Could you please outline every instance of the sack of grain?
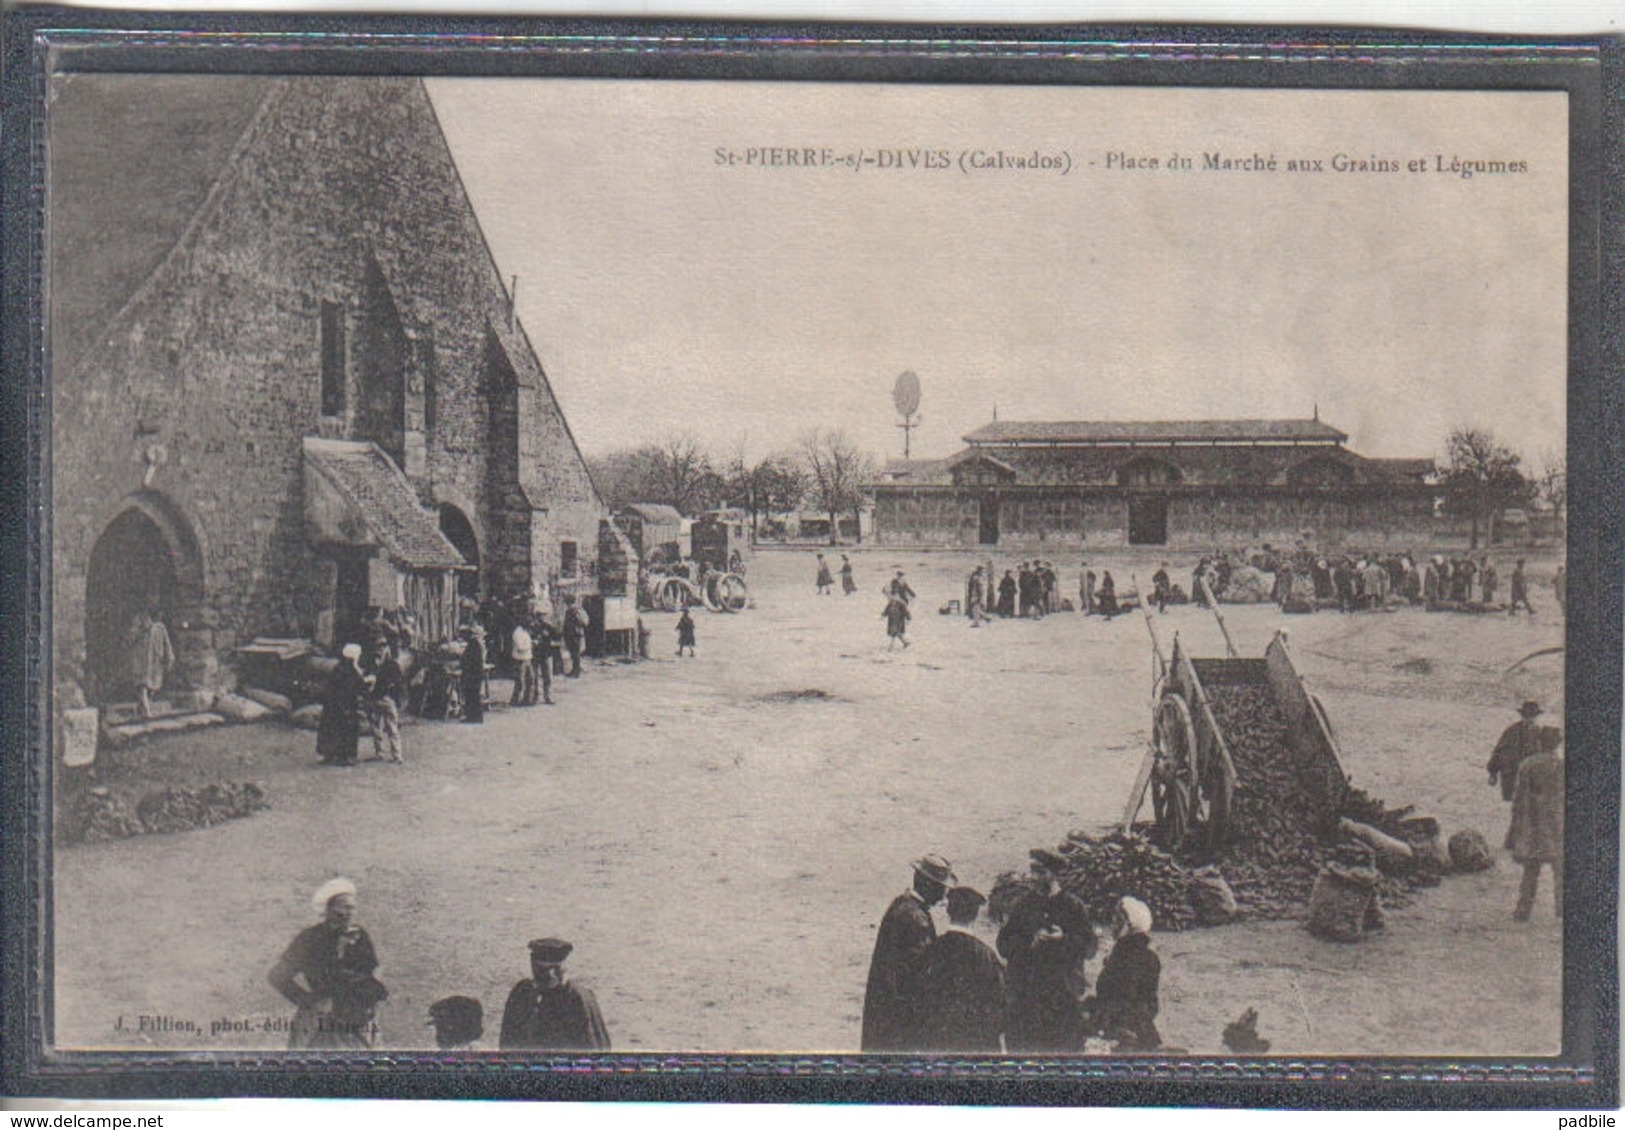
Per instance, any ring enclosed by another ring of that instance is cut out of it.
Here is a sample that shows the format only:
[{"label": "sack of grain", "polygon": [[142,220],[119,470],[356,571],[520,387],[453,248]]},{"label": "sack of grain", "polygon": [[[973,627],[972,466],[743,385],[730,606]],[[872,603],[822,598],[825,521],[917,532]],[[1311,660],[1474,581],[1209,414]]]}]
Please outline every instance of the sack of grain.
[{"label": "sack of grain", "polygon": [[1307,926],[1317,937],[1339,942],[1358,942],[1365,932],[1368,915],[1376,896],[1376,887],[1379,877],[1374,869],[1344,867],[1334,863],[1323,868],[1316,881],[1310,897]]},{"label": "sack of grain", "polygon": [[1485,838],[1475,830],[1463,830],[1452,835],[1448,842],[1448,853],[1451,867],[1456,871],[1466,873],[1481,871],[1494,867],[1494,857]]},{"label": "sack of grain", "polygon": [[224,693],[216,696],[213,703],[213,711],[234,722],[252,722],[261,720],[272,713],[268,707],[254,699],[229,693]]},{"label": "sack of grain", "polygon": [[1400,822],[1400,834],[1411,848],[1418,868],[1425,871],[1440,872],[1449,870],[1452,866],[1448,848],[1442,837],[1439,821],[1432,817],[1420,816],[1408,818]]},{"label": "sack of grain", "polygon": [[1192,873],[1190,887],[1190,900],[1196,911],[1198,921],[1204,925],[1218,925],[1233,921],[1239,915],[1239,908],[1233,891],[1216,866],[1208,865]]}]

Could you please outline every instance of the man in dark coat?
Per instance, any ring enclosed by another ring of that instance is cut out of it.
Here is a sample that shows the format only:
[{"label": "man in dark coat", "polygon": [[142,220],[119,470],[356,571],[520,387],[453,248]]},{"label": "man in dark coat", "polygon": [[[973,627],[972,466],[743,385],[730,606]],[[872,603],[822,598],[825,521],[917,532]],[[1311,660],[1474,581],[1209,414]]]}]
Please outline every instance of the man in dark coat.
[{"label": "man in dark coat", "polygon": [[918,1049],[925,957],[937,934],[929,908],[939,902],[955,879],[950,863],[935,854],[913,861],[914,876],[912,888],[893,899],[878,928],[867,984],[862,1022],[861,1050],[865,1052],[910,1051]]},{"label": "man in dark coat", "polygon": [[543,938],[529,942],[532,978],[519,981],[510,992],[503,1011],[499,1039],[500,1050],[523,1049],[555,1051],[607,1051],[611,1048],[606,1026],[592,991],[567,980],[562,965],[574,947],[570,943],[556,938]]},{"label": "man in dark coat", "polygon": [[1552,867],[1556,916],[1562,917],[1564,870],[1564,761],[1561,751],[1563,733],[1556,727],[1543,727],[1540,732],[1541,751],[1525,760],[1518,771],[1507,845],[1523,869],[1519,896],[1514,915],[1516,921],[1526,921],[1530,916],[1537,891],[1541,866],[1546,863]]},{"label": "man in dark coat", "polygon": [[932,943],[926,954],[922,990],[919,1050],[965,1053],[996,1053],[1002,1051],[1005,999],[1003,964],[993,949],[970,932],[986,898],[970,887],[953,887],[945,899],[950,927]]},{"label": "man in dark coat", "polygon": [[570,664],[567,676],[572,678],[579,677],[581,673],[580,665],[587,619],[585,611],[577,604],[575,596],[567,597],[567,605],[564,613],[563,634],[564,645],[570,656]]},{"label": "man in dark coat", "polygon": [[1515,614],[1520,605],[1532,616],[1536,613],[1529,599],[1528,584],[1524,569],[1525,563],[1523,559],[1518,559],[1510,579],[1510,589],[1508,609],[1509,615]]},{"label": "man in dark coat", "polygon": [[1154,1022],[1159,1009],[1160,958],[1150,949],[1151,911],[1138,899],[1122,898],[1119,903],[1114,925],[1117,939],[1099,974],[1095,998],[1090,1002],[1089,1021],[1091,1029],[1128,1051],[1152,1051],[1161,1046],[1162,1040]]},{"label": "man in dark coat", "polygon": [[1491,786],[1499,782],[1504,801],[1512,802],[1520,764],[1540,751],[1539,740],[1540,727],[1536,723],[1536,718],[1543,712],[1538,702],[1529,699],[1519,707],[1520,720],[1507,728],[1499,740],[1486,767]]},{"label": "man in dark coat", "polygon": [[1168,562],[1162,562],[1158,570],[1152,575],[1153,593],[1153,600],[1157,607],[1160,614],[1165,614],[1167,604],[1171,595],[1171,580],[1167,570]]},{"label": "man in dark coat", "polygon": [[1003,618],[1010,618],[1015,614],[1018,589],[1018,584],[1011,570],[1007,570],[998,586],[998,596],[997,611],[999,616]]},{"label": "man in dark coat", "polygon": [[1016,902],[997,938],[998,953],[1006,959],[1009,1006],[1005,1029],[1007,1049],[1011,1052],[1074,1052],[1081,1051],[1086,1034],[1079,1005],[1087,988],[1085,962],[1096,953],[1098,942],[1083,902],[1060,886],[1059,869],[1065,862],[1047,851],[1034,854],[1033,870],[1037,884]]}]

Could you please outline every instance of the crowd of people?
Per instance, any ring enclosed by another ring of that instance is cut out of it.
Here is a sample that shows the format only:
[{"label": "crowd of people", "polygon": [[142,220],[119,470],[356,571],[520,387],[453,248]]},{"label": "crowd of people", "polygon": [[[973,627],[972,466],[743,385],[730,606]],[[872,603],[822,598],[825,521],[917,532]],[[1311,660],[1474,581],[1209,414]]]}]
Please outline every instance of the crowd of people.
[{"label": "crowd of people", "polygon": [[316,748],[322,765],[357,765],[363,726],[372,734],[373,759],[402,764],[401,718],[408,714],[431,720],[455,719],[480,725],[490,700],[490,673],[500,667],[513,675],[512,706],[553,705],[553,677],[579,678],[588,618],[574,596],[566,597],[558,627],[550,616],[534,610],[511,614],[493,602],[469,608],[455,638],[430,647],[420,640],[414,617],[406,610],[368,609],[357,634],[369,643],[346,642],[323,685]]},{"label": "crowd of people", "polygon": [[967,580],[963,606],[965,614],[976,627],[992,619],[1040,619],[1052,613],[1076,610],[1091,615],[1116,616],[1121,610],[1114,579],[1108,570],[1097,575],[1085,561],[1080,577],[1079,596],[1076,605],[1061,594],[1059,571],[1051,561],[1036,559],[1005,569],[998,581],[994,580],[995,568],[991,562],[974,567]]},{"label": "crowd of people", "polygon": [[[1301,545],[1290,554],[1278,554],[1267,545],[1254,562],[1256,568],[1274,575],[1273,600],[1289,611],[1306,611],[1326,605],[1344,612],[1382,608],[1392,603],[1421,606],[1430,610],[1453,609],[1488,610],[1503,609],[1510,615],[1535,613],[1524,558],[1517,559],[1503,589],[1501,572],[1488,554],[1433,555],[1419,563],[1411,552],[1321,554]],[[1566,588],[1561,564],[1553,583],[1561,607],[1565,600]],[[1221,578],[1214,591],[1223,593],[1227,579]]]},{"label": "crowd of people", "polygon": [[[1155,1021],[1159,1008],[1160,960],[1150,946],[1152,915],[1145,903],[1131,897],[1120,898],[1109,932],[1113,941],[1089,993],[1088,962],[1099,953],[1100,936],[1081,899],[1062,888],[1058,875],[1060,860],[1035,852],[1033,882],[1010,909],[992,947],[975,934],[975,925],[987,899],[972,887],[959,885],[950,863],[936,854],[914,860],[912,886],[892,901],[879,926],[868,977],[862,1020],[861,1047],[864,1052],[1077,1053],[1107,1049],[1149,1051],[1163,1046]],[[932,914],[943,903],[947,925],[939,934]]]},{"label": "crowd of people", "polygon": [[[376,975],[380,962],[372,939],[359,920],[356,883],[339,876],[321,885],[312,896],[312,908],[320,920],[299,932],[268,973],[268,983],[296,1008],[289,1029],[289,1049],[369,1049],[378,1045],[378,1008],[390,995]],[[529,942],[530,977],[519,980],[508,994],[501,1018],[497,1050],[608,1051],[611,1047],[607,1028],[593,992],[568,978],[563,967],[574,946],[560,938],[546,937]],[[428,1007],[428,1022],[435,1030],[436,1045],[443,1050],[481,1050],[484,1013],[478,998],[459,994],[438,999]]]}]

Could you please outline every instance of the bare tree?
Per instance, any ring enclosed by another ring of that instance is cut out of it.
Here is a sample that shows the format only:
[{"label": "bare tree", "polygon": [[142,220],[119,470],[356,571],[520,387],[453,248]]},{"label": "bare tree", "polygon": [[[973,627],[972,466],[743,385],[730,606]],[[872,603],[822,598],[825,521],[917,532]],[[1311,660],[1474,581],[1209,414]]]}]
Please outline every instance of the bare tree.
[{"label": "bare tree", "polygon": [[779,453],[752,460],[747,454],[744,441],[740,440],[736,444],[725,473],[725,501],[746,511],[750,518],[753,540],[759,533],[761,514],[795,509],[799,506],[807,486],[806,477],[792,456]]},{"label": "bare tree", "polygon": [[1565,528],[1567,491],[1566,457],[1561,450],[1547,448],[1542,452],[1540,467],[1534,478],[1535,496],[1551,508],[1556,527],[1554,533],[1560,538]]},{"label": "bare tree", "polygon": [[1480,528],[1484,529],[1486,545],[1493,539],[1495,516],[1501,509],[1526,503],[1533,495],[1533,485],[1520,469],[1520,457],[1502,444],[1487,429],[1457,428],[1447,439],[1447,463],[1443,478],[1448,512],[1469,516],[1471,523],[1470,548],[1478,549]]},{"label": "bare tree", "polygon": [[710,458],[692,433],[666,435],[653,449],[652,481],[659,495],[652,500],[668,503],[685,515],[692,515],[715,505],[722,491],[722,480],[713,467]]},{"label": "bare tree", "polygon": [[830,518],[830,544],[837,544],[840,515],[850,512],[856,520],[875,477],[877,464],[872,456],[858,448],[843,431],[833,429],[812,431],[803,437],[800,452],[807,477],[809,498]]},{"label": "bare tree", "polygon": [[589,468],[602,497],[613,509],[640,502],[669,504],[683,514],[690,515],[717,505],[723,494],[723,478],[714,470],[710,458],[693,435],[685,433],[665,437],[657,443],[612,452],[603,457],[589,461]]}]

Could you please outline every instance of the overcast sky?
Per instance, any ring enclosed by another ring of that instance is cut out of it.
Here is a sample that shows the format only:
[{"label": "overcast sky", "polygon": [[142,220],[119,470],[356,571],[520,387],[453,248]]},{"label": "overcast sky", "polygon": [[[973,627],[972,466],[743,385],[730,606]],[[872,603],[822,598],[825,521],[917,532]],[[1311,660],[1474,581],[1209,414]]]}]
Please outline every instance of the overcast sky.
[{"label": "overcast sky", "polygon": [[[1434,455],[1454,426],[1487,426],[1534,463],[1564,437],[1567,99],[1543,93],[1384,93],[435,79],[428,86],[500,269],[519,278],[518,309],[580,443],[589,456],[686,428],[720,451],[743,439],[753,455],[790,445],[811,425],[840,426],[881,455],[902,454],[890,390],[902,370],[917,372],[924,390],[914,455],[945,456],[997,409],[1001,420],[1308,417],[1315,408],[1367,455]],[[774,146],[852,151],[915,149],[946,153],[949,170],[816,169],[719,164],[716,152]],[[1071,172],[960,171],[961,154],[1039,152],[1070,160]],[[1467,178],[1437,170],[1439,157],[1526,162],[1528,172]],[[1278,172],[1202,171],[1203,153],[1277,158]],[[1110,153],[1194,160],[1191,171],[1106,169]],[[1337,154],[1400,163],[1395,173],[1333,172]],[[1322,173],[1286,172],[1291,158],[1323,161]]]}]

